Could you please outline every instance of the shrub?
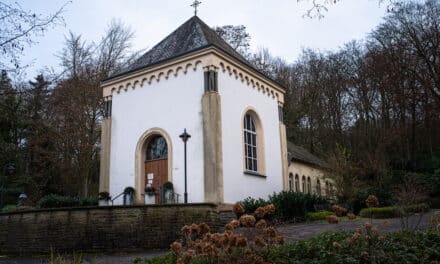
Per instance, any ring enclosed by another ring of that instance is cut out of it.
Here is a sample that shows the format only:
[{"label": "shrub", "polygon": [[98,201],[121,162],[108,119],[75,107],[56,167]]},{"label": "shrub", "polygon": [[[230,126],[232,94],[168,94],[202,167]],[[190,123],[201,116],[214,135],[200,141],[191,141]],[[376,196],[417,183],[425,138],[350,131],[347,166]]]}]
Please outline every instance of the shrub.
[{"label": "shrub", "polygon": [[97,205],[98,201],[97,198],[80,198],[76,197],[62,196],[54,194],[50,194],[41,198],[37,203],[37,207],[40,208],[50,208],[69,207],[88,206],[92,206]]},{"label": "shrub", "polygon": [[109,193],[107,192],[101,192],[98,194],[99,200],[102,200],[107,201],[111,200],[111,197]]},{"label": "shrub", "polygon": [[257,208],[262,207],[269,204],[269,202],[264,200],[265,199],[259,198],[258,200],[250,197],[247,198],[239,202],[243,207],[245,211],[245,213],[250,214],[254,212]]},{"label": "shrub", "polygon": [[385,189],[377,188],[368,188],[370,189],[365,189],[358,192],[355,196],[353,201],[350,206],[355,214],[359,213],[362,208],[366,208],[367,206],[366,201],[369,195],[373,195],[377,197],[378,201],[380,202],[380,206],[390,206],[395,203],[394,196],[393,192],[390,191]]},{"label": "shrub", "polygon": [[275,193],[269,197],[269,202],[275,205],[276,211],[276,217],[282,220],[304,220],[308,212],[316,212],[314,205],[319,204],[324,204],[328,203],[327,199],[320,196],[308,194],[299,193],[295,192],[290,192],[282,191],[281,193]]},{"label": "shrub", "polygon": [[1,210],[1,212],[11,212],[16,210],[17,209],[17,205],[11,204],[7,204],[9,205],[5,205]]},{"label": "shrub", "polygon": [[333,212],[329,211],[321,211],[317,212],[310,212],[306,214],[306,220],[309,221],[326,220],[326,217],[334,214]]},{"label": "shrub", "polygon": [[174,190],[174,187],[172,182],[167,181],[167,183],[166,181],[163,185],[163,188],[166,190]]},{"label": "shrub", "polygon": [[378,207],[376,208],[365,208],[360,211],[360,216],[366,218],[380,218],[378,219],[385,218],[391,218],[396,217],[396,207]]},{"label": "shrub", "polygon": [[286,221],[284,220],[302,221],[306,219],[306,214],[310,212],[316,212],[315,205],[320,205],[329,206],[329,201],[325,198],[321,196],[315,195],[292,192],[283,191],[281,192],[272,194],[267,201],[260,198],[257,200],[253,198],[249,197],[239,203],[245,208],[245,213],[250,214],[254,212],[257,208],[265,206],[272,203],[275,207],[275,213],[274,217],[279,220]]}]

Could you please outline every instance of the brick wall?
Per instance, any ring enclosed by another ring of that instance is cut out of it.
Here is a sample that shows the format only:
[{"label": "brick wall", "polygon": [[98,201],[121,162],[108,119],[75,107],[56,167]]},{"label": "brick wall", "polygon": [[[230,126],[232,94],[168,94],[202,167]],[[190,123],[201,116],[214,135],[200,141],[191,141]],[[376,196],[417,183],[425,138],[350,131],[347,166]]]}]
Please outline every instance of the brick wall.
[{"label": "brick wall", "polygon": [[214,231],[224,225],[228,217],[213,204],[178,204],[180,205],[95,207],[60,209],[37,210],[22,212],[0,213],[0,254],[15,254],[26,255],[36,253],[49,253],[52,247],[55,252],[65,252],[80,251],[84,252],[135,251],[151,249],[168,248],[171,243],[180,237],[180,230],[183,225],[193,223],[206,222],[212,227]]}]

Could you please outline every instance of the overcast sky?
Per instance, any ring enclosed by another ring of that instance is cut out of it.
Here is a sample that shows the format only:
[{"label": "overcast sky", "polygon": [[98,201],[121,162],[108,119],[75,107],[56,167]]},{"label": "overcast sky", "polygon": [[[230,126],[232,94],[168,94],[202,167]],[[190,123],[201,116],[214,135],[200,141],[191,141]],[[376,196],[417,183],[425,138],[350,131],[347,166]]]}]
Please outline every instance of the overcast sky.
[{"label": "overcast sky", "polygon": [[[267,47],[273,55],[281,57],[288,62],[295,62],[304,47],[322,50],[336,50],[345,43],[354,39],[362,39],[382,21],[382,17],[386,14],[386,6],[378,4],[378,0],[343,0],[335,5],[331,6],[323,19],[312,19],[302,17],[310,6],[310,2],[297,3],[297,0],[200,0],[204,2],[199,7],[198,16],[210,26],[233,25],[245,25],[251,36],[251,49],[255,50],[260,47]],[[60,60],[55,56],[62,49],[65,36],[71,31],[77,34],[81,34],[84,40],[99,42],[109,22],[113,19],[119,19],[135,31],[134,49],[141,49],[150,48],[169,34],[193,15],[193,10],[190,6],[193,0],[73,0],[66,8],[64,15],[65,27],[61,26],[51,29],[42,37],[37,38],[38,44],[26,49],[23,63],[33,62],[26,78],[32,78],[41,68],[48,67],[57,70]],[[53,13],[67,1],[64,0],[18,0],[22,7],[37,13],[46,14]],[[5,0],[11,4],[17,1]]]}]

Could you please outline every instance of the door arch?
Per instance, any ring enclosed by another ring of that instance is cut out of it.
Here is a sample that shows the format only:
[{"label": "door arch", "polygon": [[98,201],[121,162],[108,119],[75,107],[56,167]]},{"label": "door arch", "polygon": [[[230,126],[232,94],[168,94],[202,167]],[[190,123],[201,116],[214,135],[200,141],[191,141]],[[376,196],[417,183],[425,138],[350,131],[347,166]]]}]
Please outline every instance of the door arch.
[{"label": "door arch", "polygon": [[137,144],[135,162],[135,185],[136,193],[135,195],[137,204],[144,204],[144,200],[146,181],[146,165],[148,161],[159,161],[166,153],[166,166],[161,166],[166,167],[167,173],[164,172],[166,180],[162,179],[164,181],[168,181],[172,182],[172,150],[171,139],[168,134],[162,128],[152,128],[143,133]]}]

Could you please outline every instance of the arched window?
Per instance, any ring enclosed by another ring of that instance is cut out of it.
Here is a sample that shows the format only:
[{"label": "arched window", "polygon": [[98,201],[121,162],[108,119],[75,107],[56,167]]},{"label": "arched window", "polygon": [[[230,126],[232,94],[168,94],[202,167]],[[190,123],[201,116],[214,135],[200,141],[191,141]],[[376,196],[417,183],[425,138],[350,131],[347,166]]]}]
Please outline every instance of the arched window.
[{"label": "arched window", "polygon": [[302,177],[302,192],[305,193],[306,193],[306,179],[304,175]]},{"label": "arched window", "polygon": [[149,161],[161,159],[166,159],[168,154],[168,150],[166,141],[164,137],[160,136],[155,136],[157,137],[152,138],[148,144],[147,147],[146,160]]},{"label": "arched window", "polygon": [[251,110],[246,112],[243,119],[244,155],[244,167],[246,172],[255,173],[263,175],[265,173],[264,169],[263,132],[261,127],[261,123],[257,115],[254,111]]},{"label": "arched window", "polygon": [[311,180],[311,179],[309,176],[307,179],[307,193],[310,194],[312,193]]},{"label": "arched window", "polygon": [[295,176],[295,190],[296,192],[300,192],[300,188],[299,177],[297,173]]},{"label": "arched window", "polygon": [[318,178],[317,181],[316,190],[318,195],[321,195],[321,188],[320,181]]},{"label": "arched window", "polygon": [[291,172],[289,175],[289,191],[293,191],[293,175]]}]

